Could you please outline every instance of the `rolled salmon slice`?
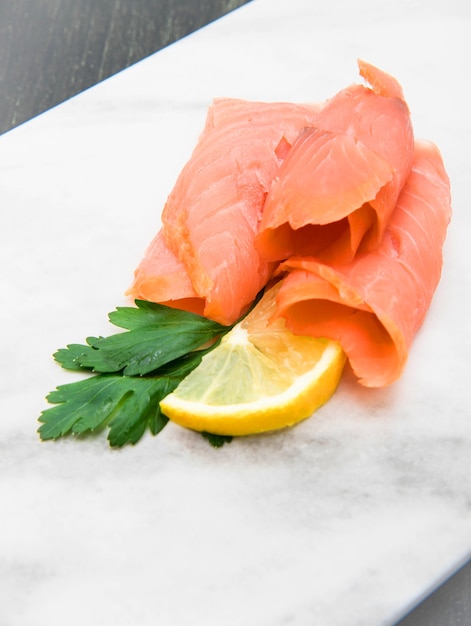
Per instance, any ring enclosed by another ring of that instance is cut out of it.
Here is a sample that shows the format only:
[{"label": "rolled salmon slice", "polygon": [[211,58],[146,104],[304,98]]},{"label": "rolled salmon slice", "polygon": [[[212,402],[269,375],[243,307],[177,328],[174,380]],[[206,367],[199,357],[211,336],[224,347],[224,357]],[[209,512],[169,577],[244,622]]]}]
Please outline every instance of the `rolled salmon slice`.
[{"label": "rolled salmon slice", "polygon": [[278,261],[293,255],[312,255],[327,263],[348,263],[358,251],[369,251],[378,246],[402,188],[411,168],[414,148],[414,137],[409,111],[400,85],[394,77],[363,61],[359,61],[360,73],[371,86],[355,84],[341,91],[322,107],[313,124],[298,137],[283,162],[267,196],[255,245],[263,259]]},{"label": "rolled salmon slice", "polygon": [[[195,293],[185,267],[166,245],[161,230],[160,230],[148,246],[143,258],[134,273],[134,281],[125,294],[137,299],[158,302],[165,305],[203,315],[205,301]],[[158,293],[158,300],[155,299]]]},{"label": "rolled salmon slice", "polygon": [[[236,99],[217,99],[210,107],[204,129],[190,159],[181,172],[163,210],[162,219],[162,235],[166,245],[184,267],[198,298],[204,299],[204,315],[223,324],[230,324],[237,320],[267,282],[275,265],[261,258],[254,244],[266,196],[281,163],[303,128],[312,124],[319,110],[318,105],[252,102]],[[161,302],[162,296],[159,289],[147,291],[149,299]]]},{"label": "rolled salmon slice", "polygon": [[341,344],[354,372],[365,386],[378,387],[390,384],[401,375],[414,337],[422,324],[441,276],[442,250],[451,213],[450,183],[438,148],[432,143],[416,142],[413,165],[379,247],[372,252],[360,254],[350,263],[343,265],[327,265],[312,257],[294,257],[281,264],[281,271],[287,272],[278,296],[276,315],[286,318],[287,326],[295,333],[337,339]]}]

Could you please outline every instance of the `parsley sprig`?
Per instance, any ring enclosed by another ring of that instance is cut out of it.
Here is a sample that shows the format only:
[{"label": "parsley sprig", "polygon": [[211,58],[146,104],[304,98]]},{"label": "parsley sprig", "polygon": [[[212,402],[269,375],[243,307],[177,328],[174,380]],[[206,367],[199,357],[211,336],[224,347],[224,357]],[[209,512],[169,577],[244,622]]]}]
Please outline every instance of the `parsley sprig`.
[{"label": "parsley sprig", "polygon": [[[148,429],[154,436],[163,429],[169,419],[160,411],[159,402],[167,395],[199,364],[204,354],[217,345],[217,340],[230,330],[231,326],[224,326],[199,315],[136,299],[136,307],[119,307],[108,316],[111,324],[127,330],[105,337],[88,337],[85,344],[71,344],[55,353],[54,358],[65,369],[88,374],[88,376],[78,381],[59,386],[47,396],[46,400],[54,406],[43,411],[39,418],[41,425],[38,431],[40,438],[45,441],[72,434],[81,436],[108,429],[108,441],[113,448],[136,443]],[[203,433],[213,446],[218,447],[232,439]],[[200,348],[209,342],[213,343],[207,349]]]}]

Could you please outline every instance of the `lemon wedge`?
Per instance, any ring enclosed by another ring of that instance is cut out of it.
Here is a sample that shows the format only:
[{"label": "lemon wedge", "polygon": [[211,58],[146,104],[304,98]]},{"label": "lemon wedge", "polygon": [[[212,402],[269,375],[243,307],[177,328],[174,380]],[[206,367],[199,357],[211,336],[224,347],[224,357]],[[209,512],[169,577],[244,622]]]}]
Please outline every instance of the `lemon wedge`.
[{"label": "lemon wedge", "polygon": [[287,427],[307,418],[330,398],[337,388],[345,362],[345,355],[338,342],[326,339],[295,335],[285,327],[285,321],[281,318],[271,321],[280,284],[278,283],[267,291],[254,309],[225,336],[216,348],[204,356],[201,362],[179,385],[175,390],[161,401],[160,406],[163,413],[177,424],[194,430],[216,434],[237,436],[260,433]]}]

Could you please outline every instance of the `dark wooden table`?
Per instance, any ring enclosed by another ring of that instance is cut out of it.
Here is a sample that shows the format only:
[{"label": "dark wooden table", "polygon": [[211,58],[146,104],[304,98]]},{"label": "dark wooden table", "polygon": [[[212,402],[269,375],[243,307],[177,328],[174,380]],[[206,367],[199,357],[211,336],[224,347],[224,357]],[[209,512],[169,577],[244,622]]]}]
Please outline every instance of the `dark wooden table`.
[{"label": "dark wooden table", "polygon": [[136,62],[249,1],[243,0],[134,0],[0,0],[0,134],[10,129]]}]

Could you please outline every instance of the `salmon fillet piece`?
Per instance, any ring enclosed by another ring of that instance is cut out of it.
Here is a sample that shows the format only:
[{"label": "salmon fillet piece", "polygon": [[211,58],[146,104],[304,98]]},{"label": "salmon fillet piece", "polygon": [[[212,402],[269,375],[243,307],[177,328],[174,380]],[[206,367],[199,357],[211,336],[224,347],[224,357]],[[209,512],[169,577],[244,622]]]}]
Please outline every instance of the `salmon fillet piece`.
[{"label": "salmon fillet piece", "polygon": [[[190,159],[181,172],[166,202],[162,216],[162,235],[166,245],[185,268],[197,297],[204,299],[204,315],[223,324],[231,324],[240,317],[269,279],[274,266],[271,262],[261,258],[254,244],[266,196],[282,161],[303,128],[311,125],[318,111],[318,105],[256,102],[228,98],[215,100],[209,110],[204,129]],[[147,294],[153,301],[162,301],[161,293],[157,289]]]},{"label": "salmon fillet piece", "polygon": [[404,100],[402,89],[396,79],[372,65],[359,60],[360,73],[371,86],[355,84],[341,91],[322,107],[312,125],[301,134],[291,148],[281,166],[266,199],[263,215],[256,241],[256,246],[264,260],[279,261],[294,255],[312,255],[327,263],[345,263],[351,261],[357,252],[371,250],[378,246],[412,164],[414,139],[409,110]]},{"label": "salmon fillet piece", "polygon": [[[193,312],[202,315],[204,308],[204,299],[200,298],[195,292],[185,267],[166,245],[160,229],[148,247],[143,258],[134,273],[134,282],[125,294],[137,299],[158,302],[172,307]],[[158,293],[158,300],[154,299]]]},{"label": "salmon fillet piece", "polygon": [[378,387],[390,384],[400,376],[405,366],[412,341],[422,324],[441,276],[442,250],[451,213],[450,183],[438,148],[430,142],[416,142],[413,164],[381,242],[375,251],[360,254],[348,264],[327,265],[313,257],[294,256],[281,264],[280,270],[287,273],[278,295],[276,315],[286,318],[287,326],[295,333],[335,339],[340,342],[359,381],[365,386]]}]

